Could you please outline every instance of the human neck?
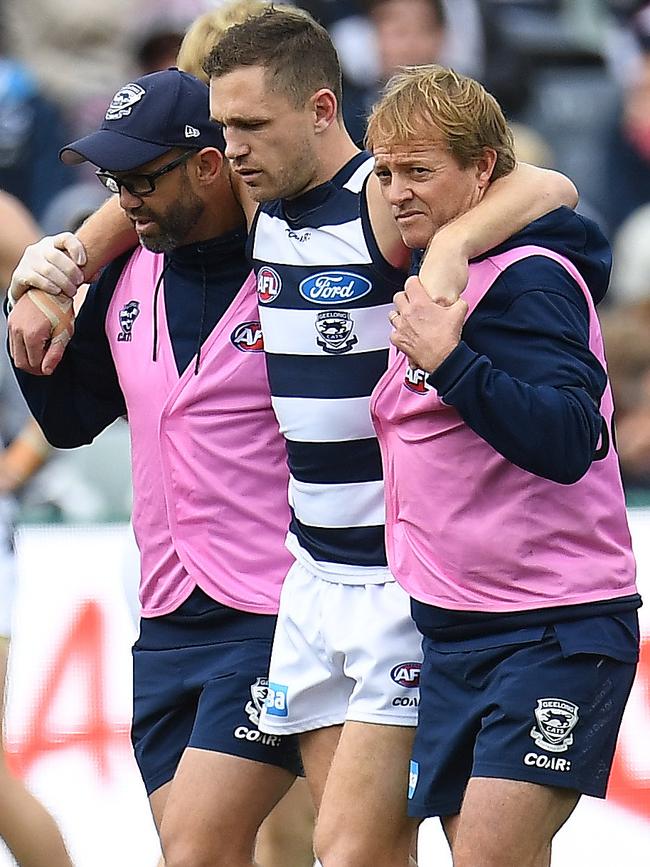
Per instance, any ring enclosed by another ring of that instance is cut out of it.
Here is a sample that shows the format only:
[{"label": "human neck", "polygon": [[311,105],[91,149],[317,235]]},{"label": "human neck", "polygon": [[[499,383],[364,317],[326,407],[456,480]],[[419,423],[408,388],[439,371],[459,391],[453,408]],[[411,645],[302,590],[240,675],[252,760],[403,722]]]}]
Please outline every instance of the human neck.
[{"label": "human neck", "polygon": [[335,177],[338,173],[360,150],[351,138],[344,126],[337,124],[329,128],[327,136],[323,135],[319,157],[319,169],[312,183],[300,192],[303,193],[331,180]]}]

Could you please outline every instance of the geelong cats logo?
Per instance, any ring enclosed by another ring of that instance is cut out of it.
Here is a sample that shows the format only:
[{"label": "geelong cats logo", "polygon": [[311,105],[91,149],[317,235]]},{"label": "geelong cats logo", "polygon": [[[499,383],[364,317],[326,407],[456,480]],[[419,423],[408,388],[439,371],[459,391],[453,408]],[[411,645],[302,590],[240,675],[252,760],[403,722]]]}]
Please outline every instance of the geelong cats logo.
[{"label": "geelong cats logo", "polygon": [[326,352],[332,354],[341,354],[347,352],[358,342],[358,338],[353,335],[354,323],[349,312],[334,310],[328,310],[317,314],[315,326],[318,333],[317,344]]},{"label": "geelong cats logo", "polygon": [[140,312],[140,307],[139,302],[135,300],[130,300],[119,312],[119,321],[121,330],[117,337],[118,342],[131,342],[132,338],[132,331],[134,323]]},{"label": "geelong cats logo", "polygon": [[562,699],[554,698],[546,698],[537,700],[537,706],[534,712],[537,725],[531,729],[530,734],[537,746],[547,751],[556,753],[566,751],[573,743],[573,736],[572,732],[578,722],[579,714],[579,707],[573,703]]}]

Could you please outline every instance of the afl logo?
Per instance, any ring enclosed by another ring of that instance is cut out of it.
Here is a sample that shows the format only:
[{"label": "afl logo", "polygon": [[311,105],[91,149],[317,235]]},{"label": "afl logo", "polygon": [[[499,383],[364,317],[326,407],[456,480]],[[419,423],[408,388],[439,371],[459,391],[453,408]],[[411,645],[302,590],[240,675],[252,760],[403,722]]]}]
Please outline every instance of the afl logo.
[{"label": "afl logo", "polygon": [[257,286],[258,298],[260,302],[266,304],[270,303],[279,295],[282,284],[280,277],[275,270],[267,266],[263,266],[259,271],[257,275]]},{"label": "afl logo", "polygon": [[232,333],[230,339],[234,346],[239,350],[245,352],[261,352],[264,348],[263,337],[259,321],[250,321],[239,324]]},{"label": "afl logo", "polygon": [[421,662],[404,662],[397,665],[391,670],[390,675],[393,681],[400,686],[408,688],[418,688],[420,685],[420,676]]},{"label": "afl logo", "polygon": [[372,283],[367,279],[359,275],[346,272],[324,272],[312,276],[302,281],[299,286],[299,292],[307,300],[319,304],[337,304],[348,303],[366,295],[372,290]]},{"label": "afl logo", "polygon": [[428,373],[421,369],[414,369],[409,366],[406,371],[404,382],[404,386],[411,391],[417,394],[425,394],[428,392],[433,390],[433,388],[427,381]]}]

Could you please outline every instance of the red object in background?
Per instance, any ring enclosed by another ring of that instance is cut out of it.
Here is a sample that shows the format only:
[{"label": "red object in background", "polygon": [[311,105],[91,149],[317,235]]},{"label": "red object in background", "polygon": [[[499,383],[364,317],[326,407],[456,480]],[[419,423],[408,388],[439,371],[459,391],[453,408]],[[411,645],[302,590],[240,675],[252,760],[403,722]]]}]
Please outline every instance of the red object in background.
[{"label": "red object in background", "polygon": [[[117,741],[128,742],[129,724],[110,723],[106,713],[105,674],[106,634],[103,611],[97,601],[87,600],[80,605],[47,674],[25,728],[25,737],[21,742],[7,747],[12,771],[20,776],[26,775],[34,763],[45,754],[83,745],[87,750],[102,780],[109,777],[108,748]],[[51,723],[50,714],[63,680],[71,668],[78,677],[83,677],[86,691],[79,694],[84,697],[79,707],[80,725],[73,731],[59,732]]]},{"label": "red object in background", "polygon": [[[608,789],[608,798],[617,803],[640,814],[645,820],[650,820],[650,778],[635,773],[634,765],[623,759],[619,748],[615,757]],[[650,711],[650,640],[644,640],[641,645],[640,659],[634,689],[642,692],[644,707]]]}]

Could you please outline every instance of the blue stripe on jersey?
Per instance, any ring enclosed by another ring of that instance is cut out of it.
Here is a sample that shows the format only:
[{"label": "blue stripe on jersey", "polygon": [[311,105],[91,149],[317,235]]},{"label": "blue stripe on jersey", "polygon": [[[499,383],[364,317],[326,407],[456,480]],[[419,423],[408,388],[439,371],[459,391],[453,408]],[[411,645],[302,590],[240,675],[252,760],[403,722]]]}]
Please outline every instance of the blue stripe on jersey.
[{"label": "blue stripe on jersey", "polygon": [[[353,564],[365,567],[385,567],[387,563],[384,538],[385,530],[383,525],[378,526],[338,529],[310,527],[300,523],[293,514],[290,528],[313,559],[320,563],[337,563],[345,565]],[[350,556],[354,551],[354,558]]]},{"label": "blue stripe on jersey", "polygon": [[376,438],[348,442],[310,443],[287,441],[287,451],[293,477],[301,481],[317,484],[341,484],[380,480],[383,476],[380,450]]},{"label": "blue stripe on jersey", "polygon": [[[386,370],[388,359],[388,349],[356,355],[325,357],[286,355],[267,355],[267,365],[271,394],[278,397],[313,398],[343,398],[369,396],[378,380]],[[323,439],[327,438],[324,431]]]}]

